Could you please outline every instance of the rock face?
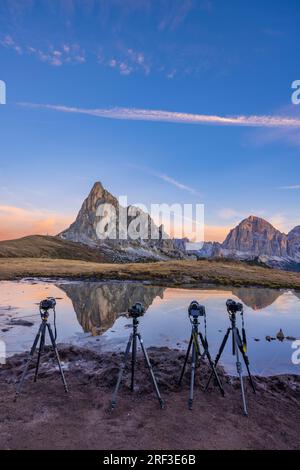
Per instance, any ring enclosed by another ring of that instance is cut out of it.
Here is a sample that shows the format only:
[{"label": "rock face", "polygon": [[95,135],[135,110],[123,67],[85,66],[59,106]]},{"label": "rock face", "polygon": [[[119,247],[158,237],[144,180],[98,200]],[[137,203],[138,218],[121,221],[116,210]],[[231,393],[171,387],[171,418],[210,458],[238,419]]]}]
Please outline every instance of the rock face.
[{"label": "rock face", "polygon": [[288,255],[287,248],[287,236],[276,229],[268,222],[258,217],[251,216],[242,221],[238,226],[231,230],[222,245],[222,248],[229,250],[234,250],[242,252],[247,252],[257,256],[263,255],[274,256],[278,256],[280,257]]},{"label": "rock face", "polygon": [[[183,252],[175,244],[173,240],[169,239],[163,231],[163,226],[157,227],[149,215],[145,213],[140,209],[133,206],[122,207],[117,199],[103,187],[100,182],[96,182],[93,187],[88,197],[84,201],[75,221],[70,227],[59,234],[58,237],[65,240],[81,243],[93,247],[98,248],[109,257],[113,261],[138,261],[166,259],[171,257],[180,258],[184,256]],[[103,239],[100,235],[105,232],[99,232],[99,222],[102,216],[96,215],[100,205],[108,204],[114,208],[117,220],[116,225],[116,236]],[[138,218],[141,223],[137,223],[137,231],[141,233],[141,237],[137,236],[131,237],[129,232],[128,238],[124,238],[124,234],[128,227],[133,225]],[[148,236],[144,236],[145,232]]]},{"label": "rock face", "polygon": [[270,223],[263,219],[252,215],[240,222],[236,227],[231,230],[223,243],[216,243],[206,242],[198,253],[198,257],[203,258],[218,258],[223,257],[238,260],[252,261],[261,265],[294,271],[300,271],[300,225],[291,230],[287,235],[274,228]]},{"label": "rock face", "polygon": [[[214,259],[221,257],[249,261],[268,266],[296,271],[300,271],[300,226],[296,227],[286,235],[278,230],[265,220],[252,215],[240,222],[236,227],[231,230],[223,243],[211,242],[205,242],[201,250],[193,252],[186,252],[185,247],[188,239],[171,239],[166,236],[162,226],[157,227],[149,215],[134,206],[122,207],[117,199],[103,187],[101,183],[97,182],[84,202],[73,224],[57,236],[62,239],[83,244],[98,249],[105,259],[114,262],[137,262],[192,257]],[[110,204],[115,210],[117,218],[115,239],[103,239],[99,234],[99,222],[102,217],[96,214],[100,204]],[[124,232],[138,220],[136,236],[132,237],[129,232],[128,239],[123,237]]]},{"label": "rock face", "polygon": [[289,257],[290,256],[294,258],[299,258],[299,262],[300,260],[300,226],[297,226],[289,232],[287,236],[287,245]]}]

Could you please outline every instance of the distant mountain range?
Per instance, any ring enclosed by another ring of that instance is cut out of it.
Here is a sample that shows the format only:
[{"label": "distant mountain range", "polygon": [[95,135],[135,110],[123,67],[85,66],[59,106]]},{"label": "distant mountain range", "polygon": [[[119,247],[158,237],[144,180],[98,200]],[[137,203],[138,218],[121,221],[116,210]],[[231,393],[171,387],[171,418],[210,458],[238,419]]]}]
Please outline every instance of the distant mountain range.
[{"label": "distant mountain range", "polygon": [[[224,258],[249,261],[273,267],[295,271],[300,271],[300,226],[296,227],[287,234],[282,233],[265,220],[252,215],[242,221],[230,231],[223,243],[215,242],[205,242],[201,250],[192,253],[185,250],[186,240],[165,238],[162,237],[162,227],[156,227],[150,216],[146,215],[148,219],[148,226],[155,227],[161,236],[156,240],[129,239],[125,240],[99,240],[96,231],[97,217],[96,212],[100,203],[111,203],[115,208],[118,215],[120,208],[118,200],[103,187],[101,183],[97,182],[84,202],[74,223],[67,229],[58,235],[60,239],[79,243],[94,248],[98,248],[105,257],[118,262],[130,262],[161,260],[172,258],[187,258],[192,256],[198,258],[209,258],[213,259]],[[128,214],[128,225],[132,219],[129,207],[125,208]],[[139,213],[143,212],[139,209]]]},{"label": "distant mountain range", "polygon": [[252,215],[243,220],[234,228],[229,233],[223,243],[211,242],[205,242],[203,248],[198,252],[198,256],[206,258],[218,258],[222,257],[241,260],[254,261],[276,268],[296,271],[300,271],[300,226],[295,227],[287,234],[281,232],[264,219]]}]

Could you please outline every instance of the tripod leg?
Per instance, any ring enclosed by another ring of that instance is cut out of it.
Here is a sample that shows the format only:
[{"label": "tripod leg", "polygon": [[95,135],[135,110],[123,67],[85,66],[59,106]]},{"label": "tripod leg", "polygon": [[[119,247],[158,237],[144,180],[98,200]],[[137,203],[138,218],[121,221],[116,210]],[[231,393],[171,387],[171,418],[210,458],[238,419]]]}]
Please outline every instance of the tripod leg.
[{"label": "tripod leg", "polygon": [[224,390],[222,384],[218,375],[214,364],[211,358],[210,353],[208,347],[208,343],[206,338],[205,340],[201,332],[199,332],[200,339],[203,347],[211,368],[212,370],[212,372],[215,378],[219,388],[222,395],[223,397],[224,395]]},{"label": "tripod leg", "polygon": [[[222,342],[218,353],[215,359],[214,365],[216,369],[216,367],[219,361],[226,344],[227,341],[231,330],[229,327],[224,337]],[[213,372],[211,372],[209,379],[205,388],[205,390],[206,392],[208,388],[211,380],[213,376]]]},{"label": "tripod leg", "polygon": [[132,350],[132,354],[131,373],[131,391],[134,391],[134,387],[135,369],[136,360],[137,348],[137,340],[136,335],[137,335],[134,331],[133,335]]},{"label": "tripod leg", "polygon": [[188,347],[186,354],[184,363],[180,377],[178,383],[178,385],[182,385],[181,384],[184,374],[186,366],[190,352],[192,344],[193,338],[193,336],[191,335]]},{"label": "tripod leg", "polygon": [[55,354],[59,369],[62,380],[64,387],[66,393],[68,393],[68,389],[66,381],[64,375],[61,365],[60,359],[56,344],[55,340],[50,324],[46,323],[47,326],[50,338]]},{"label": "tripod leg", "polygon": [[39,367],[41,355],[42,354],[45,342],[45,337],[46,327],[45,323],[43,323],[42,328],[40,343],[39,348],[38,355],[35,372],[34,381],[35,383],[37,380],[37,379]]},{"label": "tripod leg", "polygon": [[151,363],[150,362],[147,351],[144,345],[143,340],[140,334],[141,333],[138,333],[138,337],[140,342],[143,353],[148,367],[152,380],[155,390],[157,397],[159,401],[161,409],[162,408],[164,408],[164,403],[161,397],[156,380]]},{"label": "tripod leg", "polygon": [[239,353],[238,340],[237,331],[236,327],[232,329],[233,335],[233,339],[235,347],[236,363],[237,372],[239,376],[241,385],[241,390],[243,405],[244,412],[245,416],[248,416],[248,414],[245,396],[244,385],[242,373],[242,367],[241,363],[239,359]]},{"label": "tripod leg", "polygon": [[190,388],[190,392],[188,406],[191,411],[193,403],[194,387],[195,376],[196,358],[196,351],[195,346],[193,341],[192,352],[192,356],[191,373]]},{"label": "tripod leg", "polygon": [[250,371],[249,364],[249,359],[244,350],[243,349],[242,342],[239,331],[237,329],[237,333],[239,341],[239,348],[240,350],[245,364],[249,378],[250,383],[254,393],[256,393],[256,390],[254,382]]},{"label": "tripod leg", "polygon": [[31,362],[33,358],[34,353],[40,337],[43,325],[44,324],[41,324],[38,331],[31,349],[28,356],[27,362],[24,369],[19,383],[16,390],[14,401],[16,401],[19,394],[20,394],[25,378],[28,369]]},{"label": "tripod leg", "polygon": [[129,354],[133,337],[133,333],[131,333],[129,338],[125,352],[125,355],[119,373],[115,389],[112,397],[111,404],[111,410],[112,412],[116,405],[116,399],[121,382],[125,369]]}]

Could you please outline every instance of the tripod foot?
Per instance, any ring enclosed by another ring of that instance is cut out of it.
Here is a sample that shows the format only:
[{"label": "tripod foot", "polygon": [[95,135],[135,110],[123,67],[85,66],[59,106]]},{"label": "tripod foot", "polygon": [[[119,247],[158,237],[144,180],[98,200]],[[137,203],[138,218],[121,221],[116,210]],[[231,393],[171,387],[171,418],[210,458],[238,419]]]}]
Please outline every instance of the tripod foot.
[{"label": "tripod foot", "polygon": [[165,404],[163,400],[161,399],[159,400],[160,404],[160,408],[162,409],[165,409]]},{"label": "tripod foot", "polygon": [[116,406],[116,402],[111,402],[110,407],[109,406],[108,410],[111,414],[114,410]]},{"label": "tripod foot", "polygon": [[193,401],[194,400],[190,399],[189,398],[188,405],[189,410],[192,410],[193,402]]}]

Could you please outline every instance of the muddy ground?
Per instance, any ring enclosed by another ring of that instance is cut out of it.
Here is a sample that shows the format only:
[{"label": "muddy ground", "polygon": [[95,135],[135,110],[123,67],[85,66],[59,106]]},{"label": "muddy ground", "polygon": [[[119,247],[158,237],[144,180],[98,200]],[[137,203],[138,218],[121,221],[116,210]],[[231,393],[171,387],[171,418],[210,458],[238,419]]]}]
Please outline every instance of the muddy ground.
[{"label": "muddy ground", "polygon": [[202,361],[197,371],[193,411],[188,410],[189,378],[187,373],[182,388],[176,386],[184,357],[182,352],[165,348],[150,348],[149,353],[166,407],[161,411],[142,357],[138,356],[135,393],[129,391],[130,374],[128,370],[118,397],[117,407],[112,414],[108,410],[122,354],[98,354],[89,350],[61,344],[60,351],[70,392],[65,394],[60,377],[55,366],[53,353],[45,350],[38,382],[33,384],[34,362],[31,367],[22,393],[14,404],[15,385],[21,374],[26,358],[24,354],[10,358],[5,366],[0,367],[0,449],[103,449],[107,450],[126,449],[181,449],[185,450],[200,449],[300,449],[300,376],[282,376],[267,378],[256,378],[257,394],[253,393],[245,380],[249,413],[248,417],[243,416],[239,381],[225,374],[223,370],[218,369],[225,391],[224,399],[213,385],[207,393],[202,390],[209,373],[207,363]]}]

